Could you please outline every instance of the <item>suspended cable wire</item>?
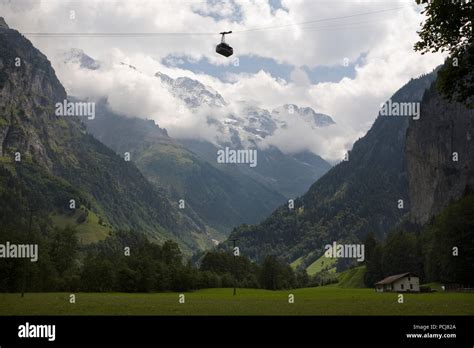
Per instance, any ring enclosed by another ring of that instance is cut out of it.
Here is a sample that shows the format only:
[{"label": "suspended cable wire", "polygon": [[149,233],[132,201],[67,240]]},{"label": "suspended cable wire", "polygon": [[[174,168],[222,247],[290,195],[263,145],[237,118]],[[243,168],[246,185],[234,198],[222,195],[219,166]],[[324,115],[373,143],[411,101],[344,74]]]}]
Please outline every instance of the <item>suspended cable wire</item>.
[{"label": "suspended cable wire", "polygon": [[194,33],[176,32],[102,32],[98,33],[90,32],[77,32],[73,33],[61,32],[25,32],[22,34],[29,36],[37,36],[60,37],[146,37],[169,36],[205,36],[209,35],[216,36],[216,32],[198,32]]},{"label": "suspended cable wire", "polygon": [[[148,37],[171,36],[215,36],[216,32],[100,32],[69,32],[25,32],[22,34],[33,37]],[[377,10],[349,15],[325,18],[321,18],[302,22],[291,23],[269,26],[252,28],[234,31],[234,34],[241,34],[271,30],[280,29],[295,26],[304,26],[317,23],[351,18],[396,11],[412,6],[409,6],[402,6],[393,8]],[[311,29],[307,27],[302,28],[302,30]],[[339,25],[343,25],[345,23],[339,23]],[[352,23],[346,23],[346,25],[350,25]]]},{"label": "suspended cable wire", "polygon": [[359,13],[350,15],[334,17],[317,19],[308,21],[293,23],[283,24],[285,25],[268,26],[256,28],[247,29],[238,31],[234,31],[234,33],[243,33],[247,32],[258,31],[269,30],[279,28],[283,28],[291,26],[297,26],[328,21],[343,19],[351,18],[360,16],[376,14],[380,13],[400,10],[411,6],[403,6],[394,8],[377,10],[369,12]]}]

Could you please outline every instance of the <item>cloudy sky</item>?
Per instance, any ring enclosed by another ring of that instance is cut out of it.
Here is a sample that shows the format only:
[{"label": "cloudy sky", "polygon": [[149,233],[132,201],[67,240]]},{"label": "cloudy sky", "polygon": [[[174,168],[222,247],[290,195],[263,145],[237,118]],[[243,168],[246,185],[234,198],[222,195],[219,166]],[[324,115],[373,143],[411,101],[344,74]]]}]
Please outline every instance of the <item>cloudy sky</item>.
[{"label": "cloudy sky", "polygon": [[[356,139],[364,135],[373,123],[381,104],[410,79],[431,71],[444,60],[440,54],[421,55],[412,49],[423,17],[414,1],[369,0],[154,0],[42,0],[0,0],[0,14],[11,27],[23,33],[50,58],[60,79],[70,94],[89,99],[107,97],[112,109],[125,115],[152,118],[161,126],[167,128],[171,136],[210,139],[214,130],[209,128],[203,116],[187,112],[176,113],[180,103],[161,86],[153,76],[158,70],[173,77],[185,76],[197,79],[218,91],[229,104],[244,100],[270,110],[286,103],[312,107],[316,111],[330,115],[337,124],[317,131],[289,119],[289,127],[266,140],[267,144],[278,146],[284,152],[310,150],[331,161],[340,160]],[[71,48],[79,48],[102,63],[102,69],[86,72],[78,67],[62,64],[61,53]],[[234,56],[227,58],[215,54],[215,46],[220,40],[219,31],[233,30],[226,41],[234,47]],[[81,36],[80,33],[154,33],[153,36],[113,35]],[[34,33],[76,33],[63,37],[40,35]],[[124,67],[120,62],[133,65],[137,71]]]}]

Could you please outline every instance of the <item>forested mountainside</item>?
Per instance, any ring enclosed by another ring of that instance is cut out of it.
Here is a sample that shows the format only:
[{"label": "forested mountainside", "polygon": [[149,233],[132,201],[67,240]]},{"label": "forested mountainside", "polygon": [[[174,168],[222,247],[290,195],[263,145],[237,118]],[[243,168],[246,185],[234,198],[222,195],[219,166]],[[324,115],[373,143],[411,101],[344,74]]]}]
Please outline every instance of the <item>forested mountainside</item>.
[{"label": "forested mountainside", "polygon": [[[248,177],[285,197],[287,199],[296,197],[306,192],[313,182],[325,174],[332,167],[329,163],[319,156],[309,151],[305,151],[293,154],[286,154],[281,151],[275,146],[270,146],[264,150],[258,148],[258,164],[256,167],[228,165],[217,165],[217,168],[236,178],[243,177]],[[215,155],[219,148],[215,145],[208,142],[189,139],[179,139],[180,142],[201,158],[205,158],[215,163]],[[231,144],[226,144],[232,148],[235,146]]]},{"label": "forested mountainside", "polygon": [[[41,209],[44,214],[50,214],[54,221],[69,221],[75,224],[89,224],[87,239],[100,239],[96,234],[103,238],[113,228],[132,229],[147,233],[151,238],[161,241],[169,238],[177,240],[185,250],[190,251],[211,243],[203,228],[195,224],[179,212],[176,205],[169,201],[164,191],[157,189],[145,179],[133,163],[126,161],[86,132],[85,128],[78,117],[55,116],[55,103],[64,103],[67,96],[48,59],[32,45],[30,41],[16,31],[8,28],[0,28],[0,155],[1,191],[5,190],[14,183],[20,202],[24,202],[24,208]],[[71,200],[75,200],[75,209],[71,209]]]},{"label": "forested mountainside", "polygon": [[[94,136],[119,154],[130,153],[131,159],[137,166],[149,181],[157,187],[167,191],[177,205],[181,198],[185,203],[185,207],[182,211],[198,221],[211,227],[211,234],[216,238],[221,240],[231,231],[232,227],[244,223],[256,223],[260,221],[285,200],[283,196],[248,176],[244,175],[233,175],[226,171],[220,170],[188,149],[177,141],[169,137],[165,129],[161,129],[153,121],[116,115],[107,108],[106,102],[103,101],[97,105],[96,119],[86,121],[87,128]],[[217,150],[210,161],[216,162]]]},{"label": "forested mountainside", "polygon": [[[372,232],[379,238],[384,237],[393,227],[406,218],[410,208],[408,193],[408,185],[405,158],[405,136],[408,124],[408,117],[396,116],[379,116],[367,134],[356,142],[348,155],[348,160],[340,163],[312,185],[308,192],[296,200],[294,209],[290,209],[286,204],[278,208],[273,214],[259,225],[244,225],[237,228],[231,234],[230,239],[238,238],[242,253],[256,259],[261,259],[270,254],[278,255],[288,262],[298,259],[302,266],[308,265],[321,256],[323,246],[334,241],[354,241],[363,240],[368,233]],[[435,78],[435,72],[410,81],[392,96],[391,102],[420,102],[424,92],[431,84]],[[404,207],[399,208],[401,199]]]},{"label": "forested mountainside", "polygon": [[375,282],[392,274],[402,273],[409,270],[419,275],[424,282],[440,282],[458,287],[470,288],[473,284],[472,274],[474,255],[474,173],[473,169],[474,155],[474,109],[466,107],[467,103],[449,101],[437,92],[437,81],[425,92],[420,107],[421,112],[419,120],[410,120],[407,132],[406,151],[409,192],[411,202],[410,213],[410,223],[398,226],[385,241],[366,240],[366,246],[371,245],[366,264],[365,284],[372,287]]}]

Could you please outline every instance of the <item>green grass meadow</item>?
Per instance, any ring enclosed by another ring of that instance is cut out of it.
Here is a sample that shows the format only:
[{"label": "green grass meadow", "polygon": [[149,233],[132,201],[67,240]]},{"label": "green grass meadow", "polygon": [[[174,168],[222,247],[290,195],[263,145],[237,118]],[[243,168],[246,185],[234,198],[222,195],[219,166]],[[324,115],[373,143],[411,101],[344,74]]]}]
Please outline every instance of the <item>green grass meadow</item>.
[{"label": "green grass meadow", "polygon": [[[341,288],[332,286],[310,288],[282,291],[274,291],[250,289],[238,289],[235,297],[231,289],[208,289],[185,293],[185,304],[178,303],[179,293],[141,293],[137,294],[119,293],[76,293],[76,304],[69,303],[69,293],[27,293],[23,299],[19,294],[0,294],[0,315],[474,315],[474,293],[445,293],[441,292],[413,294],[404,294],[404,304],[398,303],[398,293],[377,293],[372,289]],[[293,294],[296,300],[293,304],[288,303],[288,294]]]}]

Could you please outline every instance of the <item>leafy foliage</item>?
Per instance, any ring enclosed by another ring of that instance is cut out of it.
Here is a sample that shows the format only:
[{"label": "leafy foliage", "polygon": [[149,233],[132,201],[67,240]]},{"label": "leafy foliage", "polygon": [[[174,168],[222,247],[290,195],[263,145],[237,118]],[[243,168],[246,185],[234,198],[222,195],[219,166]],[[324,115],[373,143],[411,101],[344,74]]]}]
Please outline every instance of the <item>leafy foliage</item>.
[{"label": "leafy foliage", "polygon": [[[426,226],[423,233],[425,274],[428,280],[452,283],[469,284],[473,284],[472,271],[474,268],[474,195],[470,194],[448,207],[440,214],[436,217],[432,223]],[[453,255],[455,246],[457,249],[458,256]]]},{"label": "leafy foliage", "polygon": [[[455,1],[433,0],[427,2],[422,13],[428,17],[423,24],[422,30],[419,32],[420,40],[415,45],[415,50],[421,51],[423,54],[428,52],[449,51],[449,57],[444,67],[440,71],[437,86],[441,93],[448,99],[466,103],[467,106],[474,107],[474,102],[473,98],[474,94],[474,54],[472,20],[474,17],[474,12],[472,1]],[[425,2],[417,0],[417,3]]]},{"label": "leafy foliage", "polygon": [[367,261],[367,270],[364,281],[367,286],[373,286],[375,282],[391,275],[407,272],[413,272],[421,277],[422,282],[437,282],[463,284],[468,286],[473,284],[472,271],[474,263],[474,195],[469,194],[447,207],[429,224],[424,227],[420,232],[414,231],[410,232],[398,231],[390,234],[386,241],[382,243],[376,242],[371,256]]}]

